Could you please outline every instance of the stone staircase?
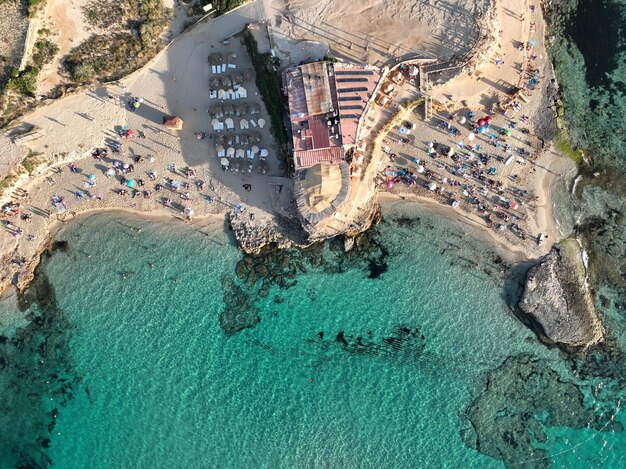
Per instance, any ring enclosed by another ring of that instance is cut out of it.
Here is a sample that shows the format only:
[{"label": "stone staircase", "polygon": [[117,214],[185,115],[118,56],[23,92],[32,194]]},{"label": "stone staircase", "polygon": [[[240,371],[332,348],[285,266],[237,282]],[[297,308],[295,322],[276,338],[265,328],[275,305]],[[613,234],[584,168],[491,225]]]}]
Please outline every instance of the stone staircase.
[{"label": "stone staircase", "polygon": [[432,117],[433,113],[432,104],[432,100],[431,96],[427,95],[424,95],[425,100],[424,105],[424,119],[425,121],[429,121]]}]

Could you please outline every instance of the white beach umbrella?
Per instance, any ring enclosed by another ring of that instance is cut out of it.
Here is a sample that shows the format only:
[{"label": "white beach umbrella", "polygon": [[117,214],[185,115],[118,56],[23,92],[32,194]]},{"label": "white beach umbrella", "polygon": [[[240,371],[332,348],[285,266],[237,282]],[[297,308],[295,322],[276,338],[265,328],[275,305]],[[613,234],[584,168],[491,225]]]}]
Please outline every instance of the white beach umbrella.
[{"label": "white beach umbrella", "polygon": [[268,155],[269,154],[267,149],[261,149],[260,152],[260,157],[267,157]]},{"label": "white beach umbrella", "polygon": [[222,166],[224,166],[228,167],[230,163],[228,159],[226,158],[221,158],[220,162]]},{"label": "white beach umbrella", "polygon": [[226,151],[226,156],[230,158],[234,156],[235,154],[235,149],[233,147],[229,147]]},{"label": "white beach umbrella", "polygon": [[259,147],[255,145],[251,147],[251,150],[253,154],[257,154],[259,151]]},{"label": "white beach umbrella", "polygon": [[461,124],[465,124],[467,120],[465,116],[461,116],[459,120],[460,125]]},{"label": "white beach umbrella", "polygon": [[417,168],[417,172],[419,173],[423,173],[425,169],[424,168],[422,165],[418,165]]},{"label": "white beach umbrella", "polygon": [[266,122],[265,121],[263,118],[259,118],[257,122],[259,127],[262,129],[263,128],[264,128]]},{"label": "white beach umbrella", "polygon": [[468,136],[468,139],[470,142],[474,140],[475,138],[475,134],[472,132],[470,132]]},{"label": "white beach umbrella", "polygon": [[245,153],[243,149],[240,148],[236,150],[236,158],[243,158],[245,157]]},{"label": "white beach umbrella", "polygon": [[437,185],[433,182],[431,182],[428,187],[429,190],[434,191],[437,189]]}]

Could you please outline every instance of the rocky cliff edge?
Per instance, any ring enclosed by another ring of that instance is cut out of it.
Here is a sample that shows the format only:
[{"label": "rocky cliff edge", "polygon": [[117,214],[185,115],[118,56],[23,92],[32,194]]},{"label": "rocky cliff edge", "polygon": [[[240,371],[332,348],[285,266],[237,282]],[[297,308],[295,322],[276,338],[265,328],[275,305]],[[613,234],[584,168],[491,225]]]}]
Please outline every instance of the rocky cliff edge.
[{"label": "rocky cliff edge", "polygon": [[602,324],[594,306],[592,295],[587,284],[587,274],[582,250],[576,239],[566,239],[554,247],[541,263],[531,268],[528,273],[525,289],[518,306],[522,320],[528,320],[537,333],[544,342],[572,348],[584,348],[602,342],[604,338]]}]

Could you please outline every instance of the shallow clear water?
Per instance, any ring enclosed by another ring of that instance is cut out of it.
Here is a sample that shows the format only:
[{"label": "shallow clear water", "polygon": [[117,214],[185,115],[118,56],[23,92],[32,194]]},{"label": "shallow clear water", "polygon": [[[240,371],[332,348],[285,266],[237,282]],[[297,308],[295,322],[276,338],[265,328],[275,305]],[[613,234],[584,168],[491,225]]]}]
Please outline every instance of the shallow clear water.
[{"label": "shallow clear water", "polygon": [[[20,456],[43,465],[50,461],[57,467],[426,467],[501,467],[503,463],[466,446],[461,435],[470,427],[464,416],[473,400],[484,391],[484,380],[509,357],[521,354],[540,359],[543,367],[553,368],[570,380],[566,367],[555,350],[546,349],[511,314],[504,300],[505,279],[491,254],[482,245],[421,211],[419,223],[383,223],[375,237],[387,248],[387,272],[371,280],[367,266],[356,261],[331,274],[312,268],[296,275],[297,285],[284,291],[274,286],[266,298],[254,297],[261,321],[254,327],[228,337],[220,327],[219,317],[224,307],[224,275],[232,279],[240,254],[218,226],[201,228],[209,237],[193,228],[109,215],[94,216],[67,227],[58,237],[69,241],[69,250],[56,253],[45,262],[42,273],[49,279],[57,304],[47,304],[49,324],[31,332],[27,343],[0,345],[10,365],[0,373],[2,392],[10,409],[2,418],[2,467],[13,467]],[[549,428],[548,455],[586,439],[591,431],[599,438],[585,443],[574,460],[592,461],[600,455],[616,462],[615,444],[626,441],[621,433]],[[16,328],[26,324],[10,301],[3,303],[2,333],[13,338]],[[389,338],[398,337],[398,325],[416,333],[400,345]],[[394,208],[388,217],[408,216],[415,217],[414,209]],[[490,415],[488,408],[477,408],[473,416]],[[341,331],[347,339],[348,347],[335,339]],[[22,373],[10,364],[23,362]],[[567,444],[560,434],[570,431]],[[30,311],[40,312],[41,306],[32,305]],[[338,256],[326,247],[326,256]],[[529,457],[522,450],[518,459]]]},{"label": "shallow clear water", "polygon": [[[626,21],[626,0],[560,0],[557,4],[557,16],[551,19],[557,22],[550,44],[550,53],[554,61],[565,106],[565,115],[570,136],[574,144],[588,150],[589,155],[598,166],[608,166],[626,171],[626,140],[624,136],[624,119],[626,115],[626,33],[623,26]],[[562,25],[558,24],[571,10],[575,13]]]},{"label": "shallow clear water", "polygon": [[[46,259],[38,275],[36,301],[20,311],[14,297],[0,301],[0,467],[110,468],[115,467],[379,467],[585,467],[620,468],[626,466],[624,415],[626,328],[620,291],[603,285],[599,293],[610,301],[600,308],[614,348],[570,359],[538,343],[533,334],[515,319],[506,303],[519,287],[513,271],[502,272],[495,255],[458,229],[416,208],[392,207],[373,236],[374,247],[347,261],[328,244],[321,255],[328,260],[313,268],[306,259],[287,290],[274,286],[262,297],[259,285],[245,287],[234,274],[241,255],[219,225],[192,228],[110,214],[90,217],[68,226],[58,237],[69,242],[69,248]],[[592,27],[618,27],[620,23],[586,22],[583,16],[557,33],[551,48],[563,94],[570,134],[575,144],[591,150],[596,161],[619,169],[626,161],[623,136],[625,51],[621,28],[615,61],[593,61]],[[623,207],[624,199],[588,183],[575,202],[564,185],[557,190],[557,210],[567,232],[584,217]],[[261,320],[256,326],[227,336],[221,326],[224,309],[245,307]],[[625,14],[624,1],[613,0],[614,18]],[[604,8],[605,2],[584,2],[583,9]]]}]

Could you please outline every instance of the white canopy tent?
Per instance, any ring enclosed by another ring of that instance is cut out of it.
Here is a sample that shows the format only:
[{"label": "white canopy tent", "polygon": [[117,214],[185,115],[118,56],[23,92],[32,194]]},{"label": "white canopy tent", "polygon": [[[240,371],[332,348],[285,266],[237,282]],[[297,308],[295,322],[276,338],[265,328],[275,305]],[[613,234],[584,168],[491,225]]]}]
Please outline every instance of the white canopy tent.
[{"label": "white canopy tent", "polygon": [[212,119],[211,124],[214,131],[220,131],[224,129],[224,124],[217,119]]}]

